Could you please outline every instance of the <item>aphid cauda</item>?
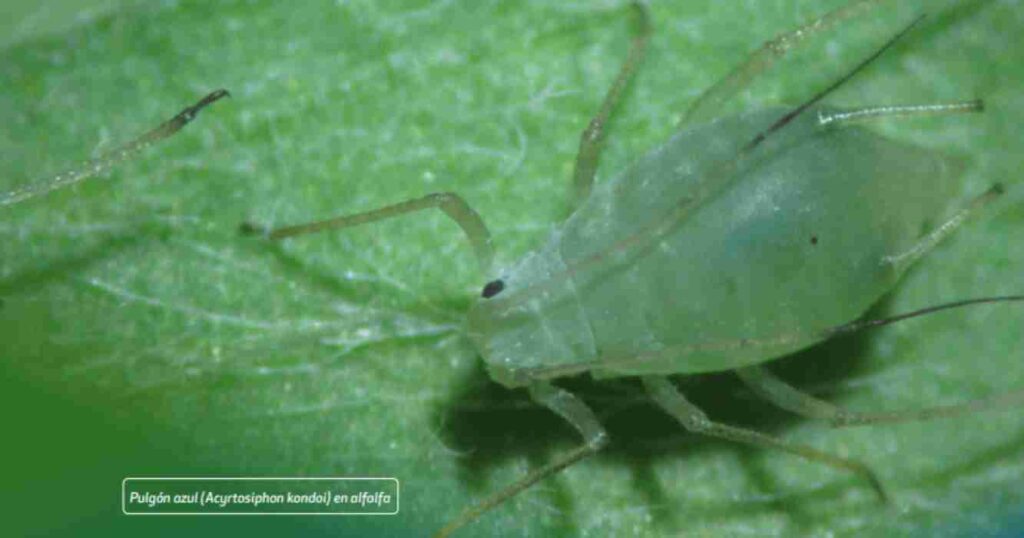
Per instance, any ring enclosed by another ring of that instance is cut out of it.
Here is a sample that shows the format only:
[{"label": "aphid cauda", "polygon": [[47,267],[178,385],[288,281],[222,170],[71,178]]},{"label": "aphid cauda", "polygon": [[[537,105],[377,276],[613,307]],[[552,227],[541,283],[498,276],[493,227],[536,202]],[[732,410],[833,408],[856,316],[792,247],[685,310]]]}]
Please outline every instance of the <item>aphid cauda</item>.
[{"label": "aphid cauda", "polygon": [[[884,138],[861,126],[874,118],[981,112],[981,101],[888,104],[842,109],[822,105],[822,101],[915,28],[915,20],[839,78],[793,107],[767,107],[718,118],[715,113],[771,63],[811,35],[830,29],[877,2],[863,1],[841,8],[770,43],[696,102],[678,133],[614,179],[594,186],[593,181],[603,141],[605,124],[642,57],[650,34],[646,12],[638,5],[641,28],[622,69],[599,112],[582,135],[573,179],[579,198],[574,212],[539,248],[504,270],[493,269],[490,236],[480,216],[456,193],[436,193],[364,213],[267,231],[271,239],[358,225],[428,209],[440,209],[462,227],[488,277],[469,315],[468,332],[494,380],[506,386],[526,388],[534,401],[562,417],[580,432],[585,442],[465,512],[440,532],[445,536],[538,481],[600,450],[609,441],[603,426],[585,402],[556,384],[559,378],[588,373],[597,378],[637,377],[652,401],[690,432],[787,452],[861,476],[883,499],[887,496],[879,478],[861,462],[743,428],[716,423],[686,399],[666,375],[734,370],[751,390],[776,405],[804,416],[845,424],[921,419],[1019,403],[1020,393],[960,405],[889,414],[863,414],[841,409],[792,387],[760,366],[764,362],[864,325],[853,321],[896,284],[905,271],[968,217],[1004,192],[997,183],[957,210],[946,188],[959,172],[957,166],[940,155]],[[1021,300],[1015,295],[985,301]]]}]

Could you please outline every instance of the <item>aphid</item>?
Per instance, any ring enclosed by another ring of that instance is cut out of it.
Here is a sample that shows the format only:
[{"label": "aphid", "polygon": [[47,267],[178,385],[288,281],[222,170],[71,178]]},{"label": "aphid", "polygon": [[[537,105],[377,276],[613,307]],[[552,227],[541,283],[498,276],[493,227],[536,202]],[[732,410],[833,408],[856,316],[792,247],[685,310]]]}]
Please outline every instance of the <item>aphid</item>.
[{"label": "aphid", "polygon": [[[490,235],[480,216],[457,194],[437,193],[362,213],[266,231],[271,240],[354,226],[428,209],[440,209],[464,230],[487,278],[468,315],[467,331],[494,380],[509,388],[526,388],[532,399],[565,419],[583,436],[583,443],[462,513],[438,533],[444,537],[531,485],[599,451],[609,441],[605,429],[584,401],[554,383],[560,378],[587,373],[596,378],[637,377],[653,402],[693,433],[784,451],[861,476],[883,500],[887,496],[880,480],[865,464],[748,429],[717,423],[690,402],[666,376],[730,370],[766,401],[805,417],[827,420],[839,425],[927,419],[1019,404],[1024,394],[1013,393],[967,403],[906,412],[860,413],[848,411],[798,390],[762,367],[762,363],[839,334],[968,304],[1024,300],[1024,296],[994,297],[949,303],[880,320],[853,321],[897,283],[904,271],[975,212],[1004,192],[998,184],[937,224],[952,203],[948,189],[960,170],[944,156],[883,138],[861,126],[872,118],[982,112],[981,100],[942,104],[907,104],[838,109],[820,103],[919,24],[916,19],[839,79],[794,108],[769,107],[718,118],[721,107],[791,48],[876,4],[880,0],[860,0],[771,41],[695,102],[677,133],[610,181],[593,186],[607,121],[644,54],[651,29],[643,4],[634,4],[641,28],[599,111],[582,134],[573,179],[578,198],[574,212],[539,247],[505,270],[495,271]],[[245,223],[243,231],[254,234],[260,227]]]},{"label": "aphid", "polygon": [[196,118],[200,111],[214,102],[230,95],[227,90],[220,89],[210,93],[194,104],[184,109],[173,117],[151,130],[123,145],[47,179],[28,184],[22,187],[0,194],[0,207],[12,205],[73,185],[80,183],[105,171],[137,154],[153,144],[172,136]]}]

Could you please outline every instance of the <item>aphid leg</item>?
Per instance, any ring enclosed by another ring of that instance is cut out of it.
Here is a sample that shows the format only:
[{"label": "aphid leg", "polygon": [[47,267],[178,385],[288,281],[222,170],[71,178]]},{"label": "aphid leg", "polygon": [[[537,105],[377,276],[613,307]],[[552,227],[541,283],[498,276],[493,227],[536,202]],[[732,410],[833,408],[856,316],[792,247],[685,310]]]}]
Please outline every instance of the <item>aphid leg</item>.
[{"label": "aphid leg", "polygon": [[58,174],[46,180],[36,182],[15,190],[0,194],[0,207],[10,205],[48,193],[52,191],[78,183],[101,173],[122,162],[155,143],[176,133],[193,120],[201,110],[220,99],[230,95],[228,91],[221,89],[209,94],[191,106],[186,108],[170,119],[148,132],[125,144],[94,159],[84,162],[77,167]]},{"label": "aphid leg", "polygon": [[919,105],[899,105],[867,107],[829,112],[819,111],[818,119],[819,125],[823,126],[835,123],[843,124],[879,118],[896,117],[912,117],[932,115],[942,115],[962,113],[979,113],[984,111],[984,101],[976,100],[948,103],[938,103]]},{"label": "aphid leg", "polygon": [[643,376],[642,380],[644,387],[656,404],[679,421],[687,431],[760,447],[776,449],[859,475],[867,481],[882,500],[887,502],[889,498],[880,481],[872,470],[863,463],[826,453],[807,446],[793,443],[756,431],[717,423],[708,418],[704,412],[686,399],[666,377],[658,376]]},{"label": "aphid leg", "polygon": [[764,43],[761,48],[749,55],[745,61],[705,91],[690,107],[683,116],[679,128],[691,123],[709,121],[717,116],[722,106],[750,84],[758,76],[769,69],[792,49],[802,44],[806,39],[822,32],[830,30],[838,24],[864,12],[885,0],[861,0],[834,10],[792,31],[778,35]]},{"label": "aphid leg", "polygon": [[652,31],[649,14],[645,5],[639,1],[632,3],[640,26],[637,35],[633,38],[628,55],[612,85],[609,89],[599,110],[581,134],[579,148],[575,165],[573,178],[576,203],[582,202],[589,194],[592,187],[603,144],[606,123],[632,77],[643,59],[649,37]]},{"label": "aphid leg", "polygon": [[454,221],[465,233],[485,274],[489,274],[493,259],[493,250],[490,233],[480,216],[457,194],[446,192],[432,194],[365,212],[318,221],[273,229],[269,231],[250,223],[243,223],[239,229],[245,234],[264,234],[271,239],[279,239],[331,229],[340,229],[396,217],[409,213],[427,209],[438,208]]},{"label": "aphid leg", "polygon": [[837,422],[840,417],[844,417],[849,414],[839,407],[798,390],[779,378],[762,366],[755,365],[734,370],[740,380],[758,396],[780,408],[808,418],[821,419]]},{"label": "aphid leg", "polygon": [[537,482],[597,452],[608,443],[608,435],[593,413],[585,403],[569,392],[545,382],[535,382],[528,386],[529,393],[534,401],[548,408],[563,418],[579,431],[585,440],[583,445],[561,455],[553,461],[542,467],[531,472],[526,476],[492,495],[480,503],[468,509],[438,532],[434,538],[446,537],[459,528],[473,521],[485,512],[507,500]]},{"label": "aphid leg", "polygon": [[906,251],[893,254],[884,257],[884,262],[894,265],[897,270],[901,271],[913,263],[930,250],[943,239],[951,234],[971,216],[984,206],[1003,194],[1006,189],[1000,184],[995,184],[984,193],[973,200],[965,207],[956,212],[951,218],[937,227]]},{"label": "aphid leg", "polygon": [[1024,406],[1024,391],[1015,391],[959,404],[937,406],[921,409],[900,411],[864,413],[850,411],[821,400],[790,385],[766,369],[760,366],[751,366],[736,370],[739,377],[749,388],[761,397],[780,408],[805,417],[830,421],[836,427],[882,423],[920,421],[938,418],[949,418],[979,412]]}]

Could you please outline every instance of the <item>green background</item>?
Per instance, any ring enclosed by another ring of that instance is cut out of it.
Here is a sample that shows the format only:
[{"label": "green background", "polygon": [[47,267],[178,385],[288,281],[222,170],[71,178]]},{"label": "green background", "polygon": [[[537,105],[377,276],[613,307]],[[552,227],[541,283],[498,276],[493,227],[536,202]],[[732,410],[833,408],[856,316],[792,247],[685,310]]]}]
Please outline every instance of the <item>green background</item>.
[{"label": "green background", "polygon": [[[0,191],[39,180],[143,132],[215,88],[229,88],[235,98],[214,105],[185,131],[97,181],[2,210],[0,220],[0,350],[4,427],[1,498],[11,534],[192,534],[312,532],[403,535],[434,530],[471,503],[578,442],[571,428],[524,397],[489,383],[472,348],[458,335],[463,313],[484,281],[456,227],[436,214],[270,244],[236,235],[239,221],[284,224],[366,209],[435,191],[458,191],[482,214],[494,233],[500,263],[512,263],[566,215],[577,135],[597,107],[624,54],[632,26],[622,2],[372,1],[326,2],[6,2],[0,10]],[[1024,527],[1024,432],[1020,411],[974,415],[956,420],[840,430],[771,410],[724,374],[680,380],[680,387],[713,416],[869,462],[897,498],[885,508],[854,478],[791,457],[692,437],[646,402],[633,380],[565,382],[585,397],[608,425],[613,443],[605,453],[537,486],[484,517],[464,535],[920,535],[1013,532]],[[987,114],[879,123],[876,128],[898,138],[972,159],[962,187],[965,199],[999,180],[1011,185],[1007,195],[917,265],[872,315],[894,313],[953,299],[1024,291],[1024,195],[1015,174],[1022,166],[1024,15],[1017,1],[944,2],[911,36],[830,99],[848,105],[986,99]],[[820,396],[860,409],[899,409],[979,397],[1023,386],[1020,307],[1002,305],[938,315],[831,342],[776,363],[778,373]],[[666,137],[689,102],[765,39],[843,1],[770,0],[755,2],[660,2],[651,7],[656,28],[646,63],[614,121],[599,181]],[[147,476],[395,476],[402,482],[401,515],[381,518],[131,518],[120,515],[120,479]],[[875,13],[817,40],[742,96],[736,106],[805,99],[921,10],[922,2],[887,2]]]}]

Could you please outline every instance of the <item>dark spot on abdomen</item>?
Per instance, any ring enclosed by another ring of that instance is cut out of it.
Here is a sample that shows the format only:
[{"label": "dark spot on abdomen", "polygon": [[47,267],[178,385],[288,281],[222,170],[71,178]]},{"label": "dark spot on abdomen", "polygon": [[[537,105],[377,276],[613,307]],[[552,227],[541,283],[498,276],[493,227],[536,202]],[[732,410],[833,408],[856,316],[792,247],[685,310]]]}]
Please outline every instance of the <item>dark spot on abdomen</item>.
[{"label": "dark spot on abdomen", "polygon": [[487,283],[484,287],[481,293],[481,297],[485,298],[489,298],[493,297],[499,293],[504,290],[505,285],[502,279],[497,279]]}]

